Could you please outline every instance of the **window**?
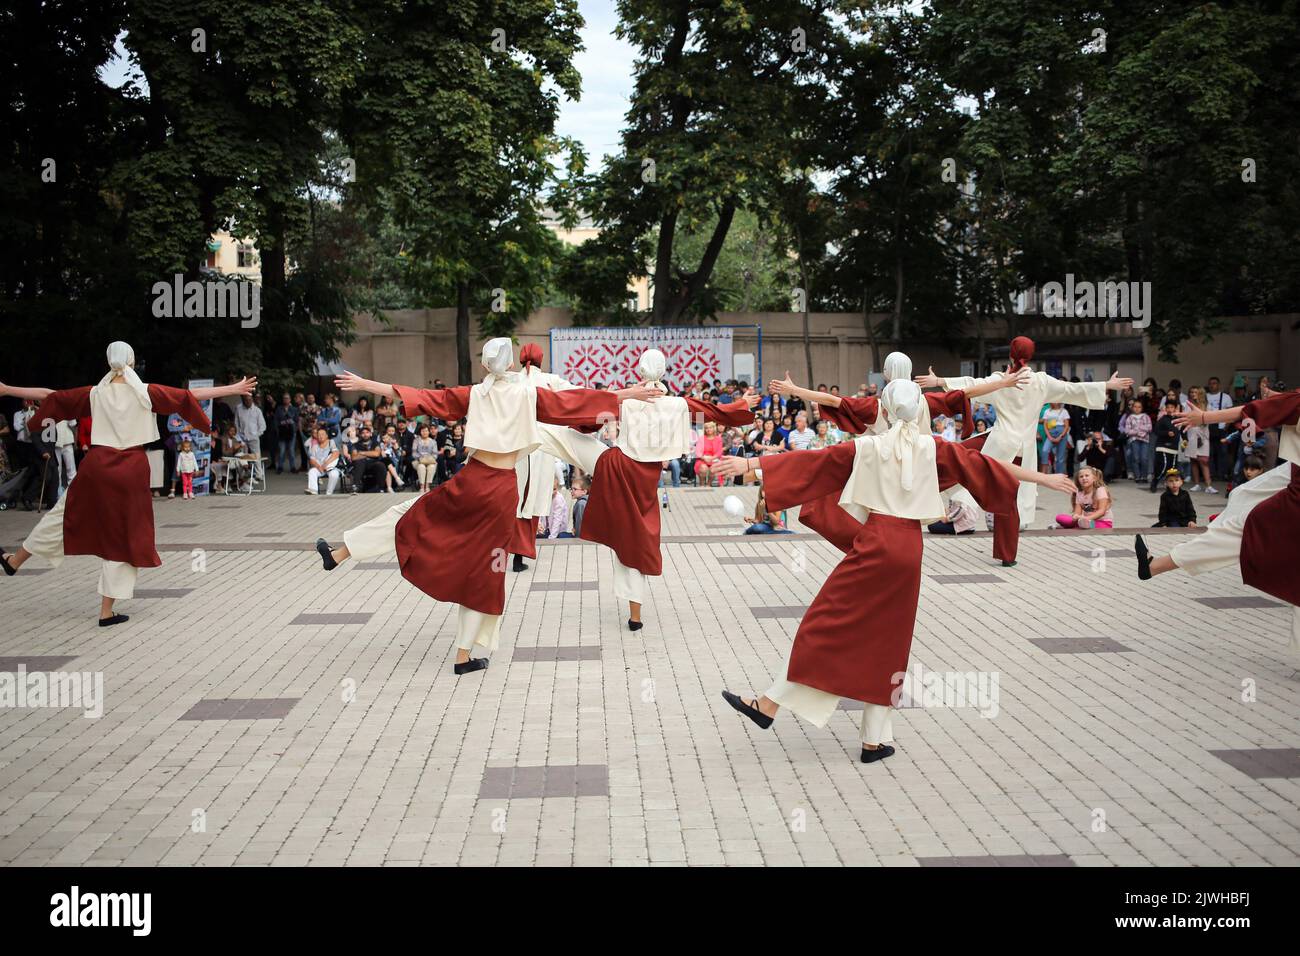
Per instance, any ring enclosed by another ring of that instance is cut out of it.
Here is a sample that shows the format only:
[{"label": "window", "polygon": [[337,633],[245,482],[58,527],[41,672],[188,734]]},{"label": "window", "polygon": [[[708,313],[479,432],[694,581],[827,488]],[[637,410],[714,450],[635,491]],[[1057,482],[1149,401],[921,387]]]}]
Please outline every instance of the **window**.
[{"label": "window", "polygon": [[251,243],[240,243],[237,250],[237,266],[240,268],[251,268],[256,266],[254,248]]}]

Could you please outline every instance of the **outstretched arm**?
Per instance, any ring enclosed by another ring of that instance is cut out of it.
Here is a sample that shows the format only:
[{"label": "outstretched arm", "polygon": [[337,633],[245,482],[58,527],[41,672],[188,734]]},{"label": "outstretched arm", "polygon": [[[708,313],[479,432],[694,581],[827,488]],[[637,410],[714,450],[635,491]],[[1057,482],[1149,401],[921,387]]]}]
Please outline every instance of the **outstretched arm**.
[{"label": "outstretched arm", "polygon": [[197,400],[201,401],[239,395],[252,394],[256,387],[257,381],[256,377],[245,377],[229,385],[194,388],[189,390]]},{"label": "outstretched arm", "polygon": [[1247,406],[1243,405],[1217,411],[1211,411],[1194,407],[1181,410],[1173,416],[1173,423],[1180,429],[1208,424],[1221,424],[1239,421],[1245,414]]},{"label": "outstretched arm", "polygon": [[1007,462],[990,458],[1007,471],[1019,481],[1041,485],[1047,488],[1067,494],[1073,495],[1076,489],[1073,480],[1064,474],[1045,474]]},{"label": "outstretched arm", "polygon": [[383,397],[398,401],[399,397],[397,392],[392,385],[364,379],[352,372],[345,372],[336,377],[334,386],[343,392],[367,392]]},{"label": "outstretched arm", "polygon": [[[1022,389],[1032,378],[1033,372],[1026,367],[1021,369],[1018,373],[1011,374],[1009,366],[1007,370],[1002,376],[978,381],[969,387],[963,390],[968,399],[975,398],[1005,388],[1013,388]],[[920,376],[917,378],[930,378],[933,374],[931,368],[931,376]]]},{"label": "outstretched arm", "polygon": [[41,402],[55,390],[47,388],[9,386],[0,381],[0,397],[9,396]]},{"label": "outstretched arm", "polygon": [[816,391],[795,385],[792,381],[788,370],[783,380],[772,380],[769,384],[769,392],[789,397],[797,397],[814,404],[838,407],[841,403],[841,397],[826,392]]}]

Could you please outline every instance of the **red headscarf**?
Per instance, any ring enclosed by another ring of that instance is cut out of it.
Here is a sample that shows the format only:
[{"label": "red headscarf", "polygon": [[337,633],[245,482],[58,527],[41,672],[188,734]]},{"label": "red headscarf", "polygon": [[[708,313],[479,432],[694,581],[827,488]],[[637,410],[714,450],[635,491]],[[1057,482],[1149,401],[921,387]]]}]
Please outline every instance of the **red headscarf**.
[{"label": "red headscarf", "polygon": [[1010,342],[1010,356],[1014,372],[1026,366],[1033,357],[1035,350],[1035,344],[1032,339],[1024,336],[1017,336]]},{"label": "red headscarf", "polygon": [[519,356],[521,366],[526,368],[531,365],[540,368],[540,364],[542,360],[543,354],[540,346],[534,343],[528,343],[522,347]]}]

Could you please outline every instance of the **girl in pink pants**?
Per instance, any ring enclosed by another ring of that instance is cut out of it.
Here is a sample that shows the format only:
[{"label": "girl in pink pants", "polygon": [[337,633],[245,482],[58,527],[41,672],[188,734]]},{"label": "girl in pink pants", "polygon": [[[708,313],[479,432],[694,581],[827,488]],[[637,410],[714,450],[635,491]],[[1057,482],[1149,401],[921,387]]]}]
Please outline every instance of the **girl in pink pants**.
[{"label": "girl in pink pants", "polygon": [[1110,495],[1100,470],[1085,465],[1078,470],[1075,481],[1077,490],[1074,496],[1073,514],[1057,514],[1056,523],[1060,528],[1101,529],[1109,529],[1113,527]]}]

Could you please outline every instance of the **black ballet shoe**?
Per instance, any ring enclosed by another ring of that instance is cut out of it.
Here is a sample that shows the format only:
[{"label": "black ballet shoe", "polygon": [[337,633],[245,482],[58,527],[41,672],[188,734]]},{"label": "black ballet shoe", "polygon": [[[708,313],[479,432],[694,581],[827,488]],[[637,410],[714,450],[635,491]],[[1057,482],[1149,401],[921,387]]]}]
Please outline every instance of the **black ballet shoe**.
[{"label": "black ballet shoe", "polygon": [[627,623],[629,631],[634,632],[640,630],[644,626],[643,622],[629,619]]},{"label": "black ballet shoe", "polygon": [[454,664],[454,672],[456,676],[460,676],[480,670],[487,669],[489,661],[487,657],[481,658],[471,658],[468,662]]},{"label": "black ballet shoe", "polygon": [[727,703],[741,714],[747,717],[762,729],[768,729],[773,724],[774,718],[764,714],[753,704],[747,704],[739,696],[724,690],[721,694]]},{"label": "black ballet shoe", "polygon": [[1017,565],[1017,561],[1004,559],[1000,562],[1003,567],[1013,567]]},{"label": "black ballet shoe", "polygon": [[129,615],[119,613],[107,618],[100,618],[97,625],[104,628],[125,622],[129,620]]},{"label": "black ballet shoe", "polygon": [[860,759],[863,765],[887,758],[895,753],[895,748],[886,744],[882,744],[873,749],[869,749],[863,746]]},{"label": "black ballet shoe", "polygon": [[338,563],[333,557],[332,550],[324,538],[318,538],[316,544],[316,549],[322,559],[323,565],[323,569],[328,572],[337,567]]},{"label": "black ballet shoe", "polygon": [[514,555],[512,566],[512,571],[517,572],[521,572],[527,570],[528,566],[521,555]]},{"label": "black ballet shoe", "polygon": [[1152,561],[1149,552],[1141,535],[1135,535],[1135,551],[1138,562],[1138,576],[1140,580],[1148,580],[1152,578],[1151,565]]},{"label": "black ballet shoe", "polygon": [[8,553],[0,553],[0,564],[3,568],[4,572],[7,576],[12,576],[16,574],[16,569],[11,566],[8,561]]}]

